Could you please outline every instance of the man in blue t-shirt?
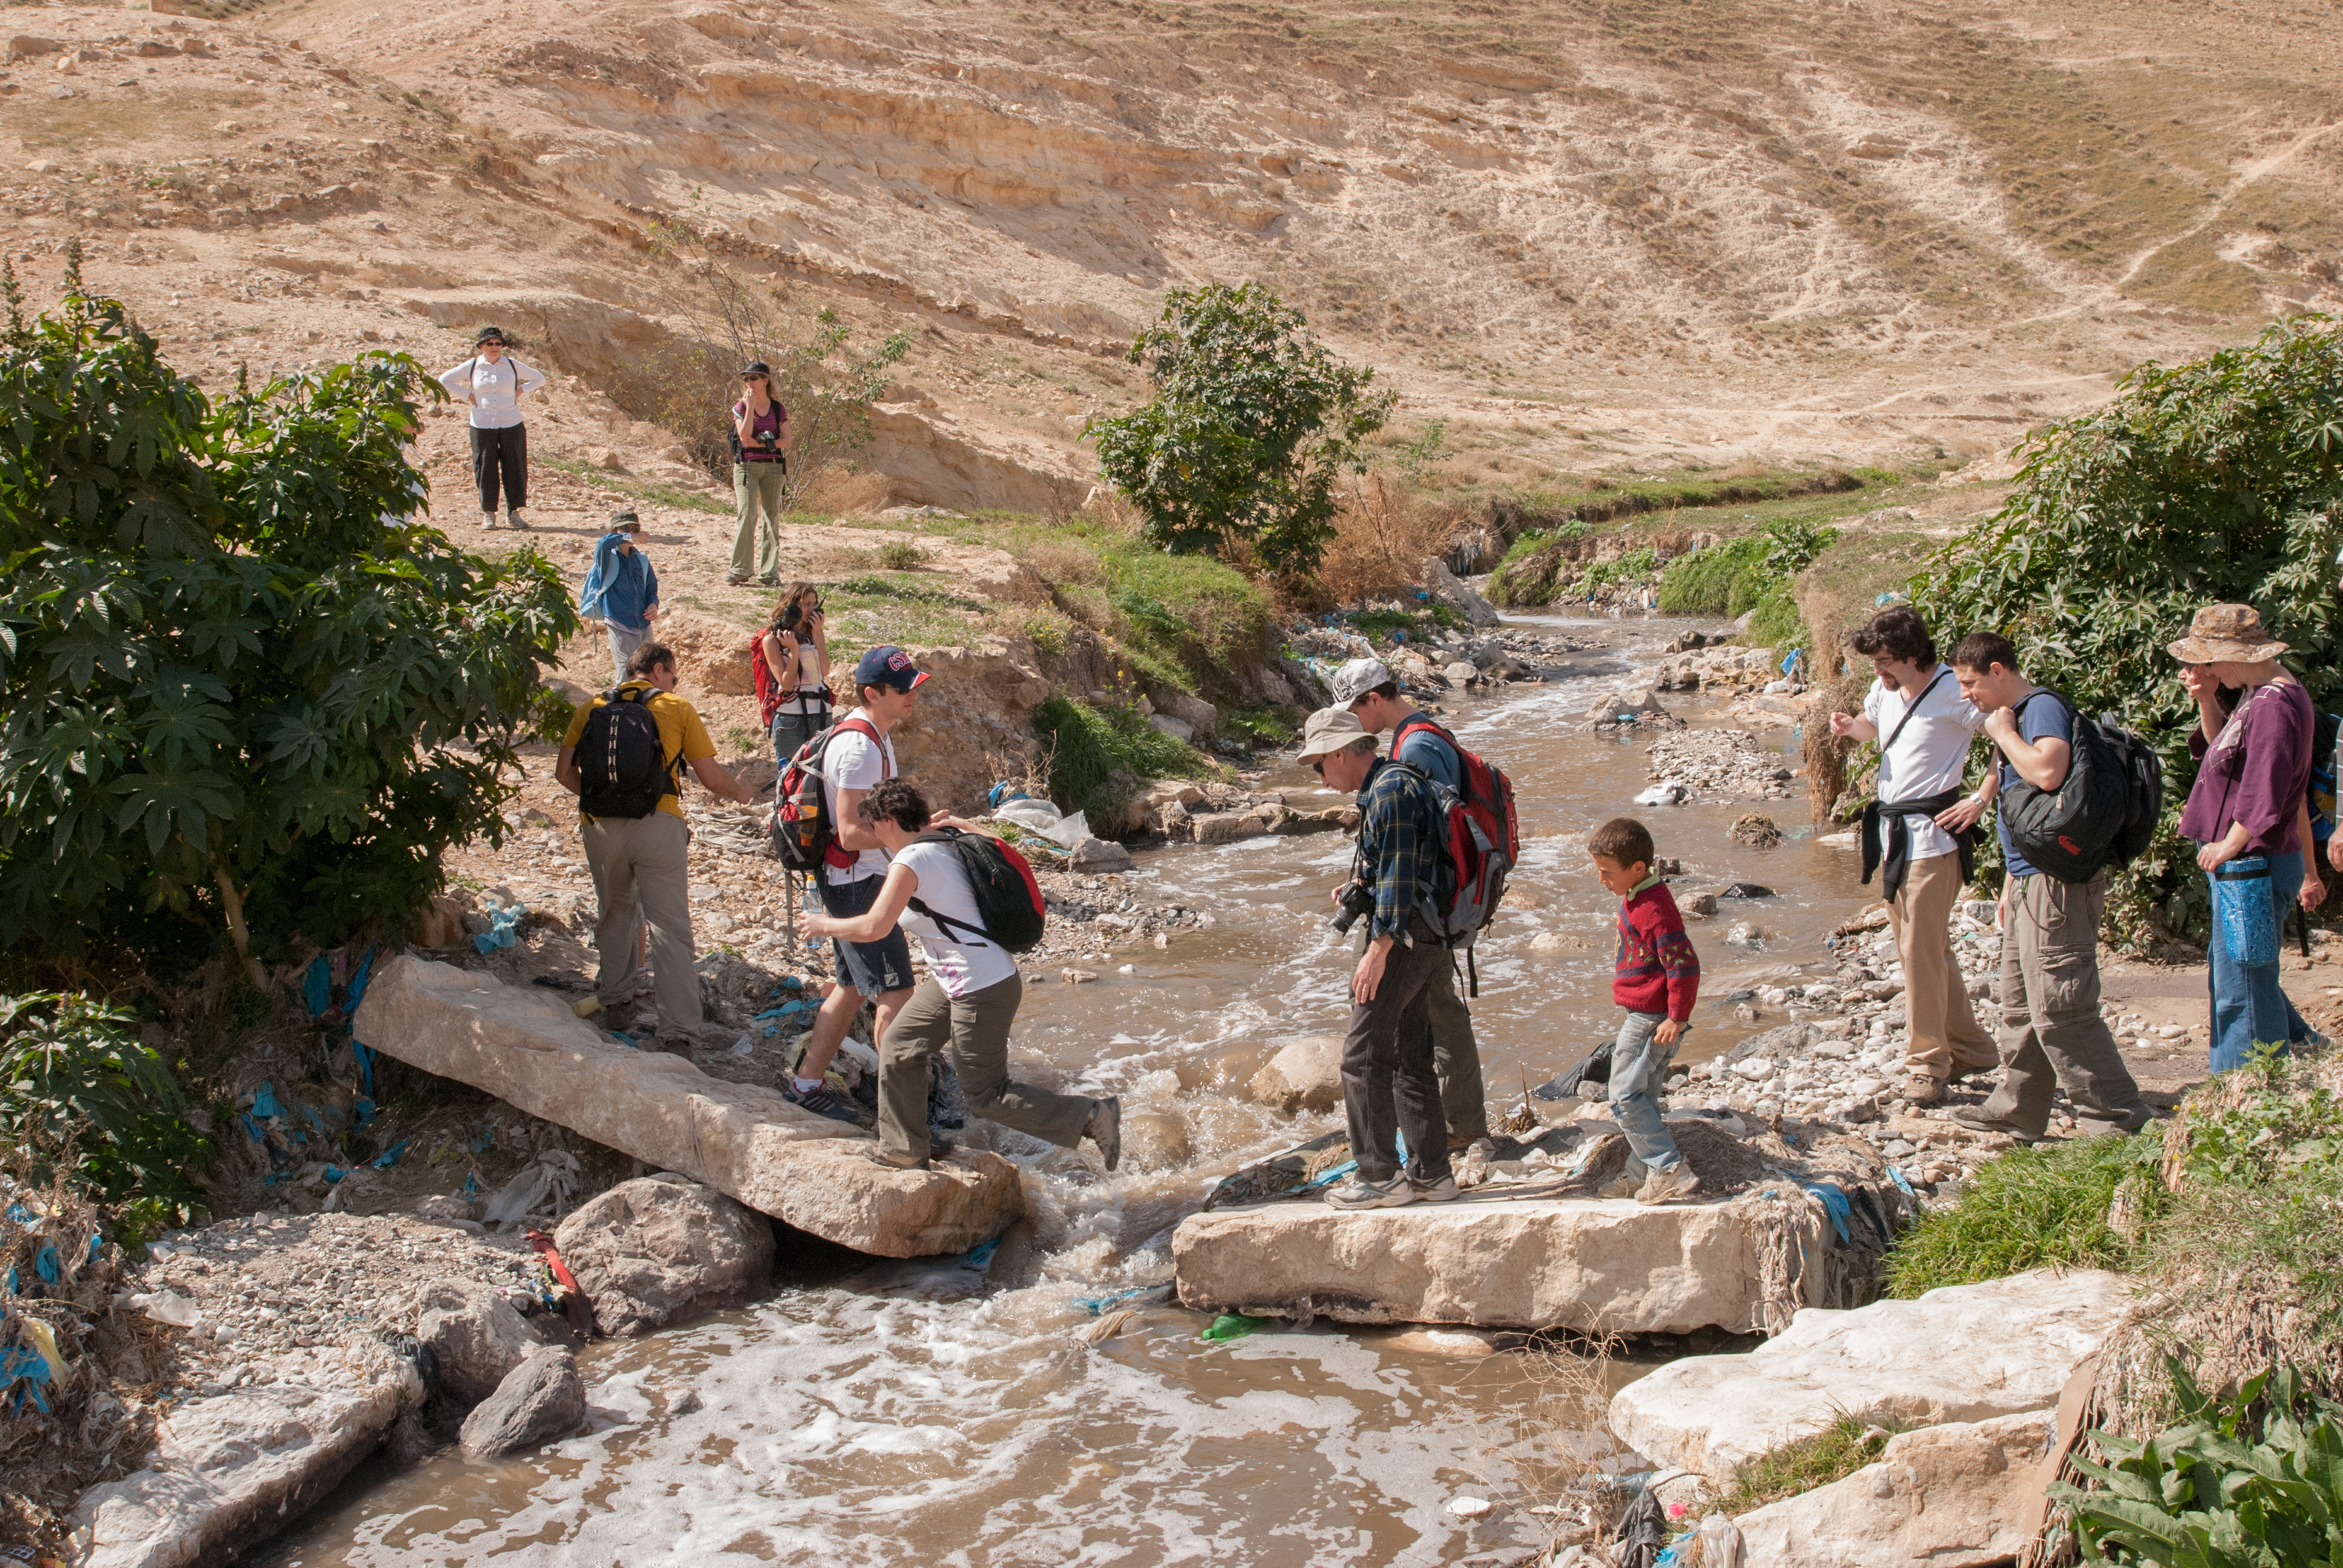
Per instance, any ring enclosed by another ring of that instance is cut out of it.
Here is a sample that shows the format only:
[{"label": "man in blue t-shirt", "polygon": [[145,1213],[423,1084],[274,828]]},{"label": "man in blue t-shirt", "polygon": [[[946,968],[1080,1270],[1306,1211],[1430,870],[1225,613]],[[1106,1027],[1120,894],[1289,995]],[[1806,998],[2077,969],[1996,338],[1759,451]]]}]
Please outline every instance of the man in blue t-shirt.
[{"label": "man in blue t-shirt", "polygon": [[1956,1110],[1953,1119],[1967,1127],[2037,1140],[2046,1134],[2055,1086],[2064,1083],[2084,1131],[2092,1135],[2135,1131],[2152,1116],[2101,1014],[2097,949],[2106,895],[2105,870],[2081,885],[2060,881],[2028,864],[2012,844],[2007,815],[2010,790],[2020,782],[2053,792],[2065,783],[2072,759],[2074,711],[2056,694],[2034,685],[2018,671],[2016,647],[1999,633],[1983,632],[1964,638],[1952,660],[1963,697],[1986,715],[1983,729],[2000,751],[1998,833],[2007,871],[1996,917],[2003,934],[1998,997],[2003,1017],[1998,1040],[2003,1081],[1981,1107]]},{"label": "man in blue t-shirt", "polygon": [[[1462,790],[1463,768],[1455,749],[1439,729],[1400,699],[1396,678],[1381,660],[1364,658],[1349,661],[1338,670],[1332,684],[1332,706],[1350,709],[1368,735],[1400,729],[1411,720],[1423,720],[1423,725],[1399,738],[1393,758],[1453,790]],[[1434,1060],[1452,1149],[1463,1149],[1489,1135],[1483,1076],[1469,1010],[1456,991],[1453,964],[1439,965],[1426,987]]]}]

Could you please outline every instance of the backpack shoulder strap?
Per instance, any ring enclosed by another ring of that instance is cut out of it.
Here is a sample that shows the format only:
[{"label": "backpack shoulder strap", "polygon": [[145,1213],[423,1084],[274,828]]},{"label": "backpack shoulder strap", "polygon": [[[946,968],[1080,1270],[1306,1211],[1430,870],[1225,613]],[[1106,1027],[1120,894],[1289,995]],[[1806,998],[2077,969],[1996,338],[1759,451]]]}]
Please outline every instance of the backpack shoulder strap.
[{"label": "backpack shoulder strap", "polygon": [[1940,668],[1929,682],[1916,697],[1913,699],[1896,725],[1880,749],[1883,755],[1890,749],[1916,713],[1920,706],[1941,682],[1948,669]]},{"label": "backpack shoulder strap", "polygon": [[852,729],[868,736],[879,750],[882,764],[882,777],[890,778],[895,775],[891,751],[884,737],[869,720],[859,718],[850,718],[840,721],[835,728],[839,729]]}]

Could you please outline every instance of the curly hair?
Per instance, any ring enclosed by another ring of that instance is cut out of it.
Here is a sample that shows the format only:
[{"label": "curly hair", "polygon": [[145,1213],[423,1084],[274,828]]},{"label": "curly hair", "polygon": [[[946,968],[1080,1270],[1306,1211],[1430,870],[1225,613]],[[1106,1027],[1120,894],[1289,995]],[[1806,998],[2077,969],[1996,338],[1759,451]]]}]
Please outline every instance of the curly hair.
[{"label": "curly hair", "polygon": [[1850,636],[1849,643],[1855,652],[1866,658],[1884,656],[1895,660],[1911,662],[1926,670],[1937,664],[1937,650],[1924,619],[1909,606],[1897,605],[1880,611]]},{"label": "curly hair", "polygon": [[882,819],[891,819],[905,832],[917,833],[926,830],[934,813],[926,798],[917,787],[902,778],[883,779],[858,802],[857,814],[864,823],[874,825]]}]

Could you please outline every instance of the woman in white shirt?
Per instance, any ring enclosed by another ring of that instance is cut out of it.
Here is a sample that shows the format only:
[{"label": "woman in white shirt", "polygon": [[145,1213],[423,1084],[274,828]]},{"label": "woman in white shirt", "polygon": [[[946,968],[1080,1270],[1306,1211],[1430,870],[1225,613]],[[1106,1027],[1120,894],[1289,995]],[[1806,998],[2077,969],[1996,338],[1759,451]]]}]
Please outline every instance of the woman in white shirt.
[{"label": "woman in white shirt", "polygon": [[926,1121],[933,1055],[948,1045],[969,1105],[975,1114],[1069,1149],[1087,1136],[1097,1145],[1109,1171],[1119,1164],[1120,1098],[1093,1099],[1063,1095],[1014,1081],[1008,1071],[1009,1032],[1021,1000],[1021,980],[1012,956],[981,937],[982,920],[965,871],[938,829],[971,830],[950,815],[933,813],[917,787],[897,778],[877,783],[857,804],[857,813],[891,859],[876,906],[859,917],[835,917],[809,910],[799,920],[801,936],[858,941],[879,940],[900,921],[926,954],[930,970],[880,1040],[878,1144],[870,1157],[890,1169],[927,1170],[930,1158],[950,1151],[932,1141]]},{"label": "woman in white shirt", "polygon": [[1906,1099],[1917,1105],[1940,1101],[1948,1082],[1999,1065],[1995,1043],[1976,1020],[1948,930],[1952,910],[1970,876],[1976,823],[1998,789],[1997,769],[1987,767],[1976,794],[1961,793],[1972,739],[1982,729],[1986,716],[1962,698],[1953,668],[1941,663],[1926,624],[1909,607],[1895,606],[1877,614],[1849,639],[1854,650],[1869,658],[1878,678],[1865,700],[1864,717],[1831,714],[1833,735],[1882,744],[1876,798],[1864,818],[1864,881],[1879,867],[1903,970],[1907,1022]]},{"label": "woman in white shirt", "polygon": [[498,327],[486,326],[476,336],[476,356],[447,370],[438,379],[452,397],[469,404],[472,461],[485,528],[494,528],[501,487],[508,522],[515,529],[527,529],[520,514],[527,505],[526,428],[520,407],[521,399],[547,384],[545,374],[505,355],[505,337]]}]

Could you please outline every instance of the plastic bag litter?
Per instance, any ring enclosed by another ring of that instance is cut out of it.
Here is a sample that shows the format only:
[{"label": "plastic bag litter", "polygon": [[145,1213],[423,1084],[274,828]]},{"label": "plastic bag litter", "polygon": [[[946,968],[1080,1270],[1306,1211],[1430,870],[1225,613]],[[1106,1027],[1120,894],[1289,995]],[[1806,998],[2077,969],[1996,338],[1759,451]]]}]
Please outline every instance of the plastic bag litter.
[{"label": "plastic bag litter", "polygon": [[545,1207],[563,1205],[581,1172],[575,1156],[564,1151],[552,1151],[528,1165],[489,1197],[482,1219],[484,1224],[496,1225],[516,1222]]},{"label": "plastic bag litter", "polygon": [[161,1292],[134,1293],[128,1299],[127,1304],[142,1311],[152,1320],[181,1328],[192,1328],[201,1321],[201,1310],[191,1298],[166,1290]]},{"label": "plastic bag litter", "polygon": [[1720,1513],[1712,1513],[1702,1520],[1696,1535],[1702,1548],[1701,1568],[1744,1568],[1745,1543],[1733,1519]]},{"label": "plastic bag litter", "polygon": [[1045,801],[1021,797],[998,802],[993,809],[995,817],[1037,831],[1046,832],[1062,819],[1063,814],[1053,805]]},{"label": "plastic bag litter", "polygon": [[517,903],[495,910],[490,914],[490,930],[473,936],[473,944],[478,953],[485,955],[498,950],[514,948],[518,941],[520,925],[527,918],[528,910],[525,905]]}]

